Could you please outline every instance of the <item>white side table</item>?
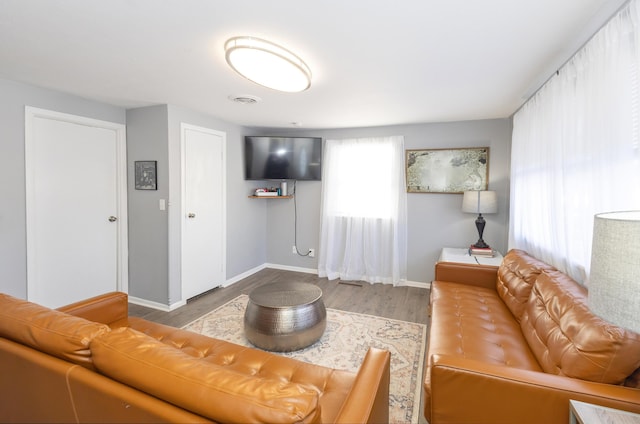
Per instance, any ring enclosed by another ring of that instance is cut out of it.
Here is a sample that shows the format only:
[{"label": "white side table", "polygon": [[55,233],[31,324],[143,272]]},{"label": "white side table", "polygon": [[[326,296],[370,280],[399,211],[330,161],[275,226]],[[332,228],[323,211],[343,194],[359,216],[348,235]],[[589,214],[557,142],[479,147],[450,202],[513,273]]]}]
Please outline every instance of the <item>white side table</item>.
[{"label": "white side table", "polygon": [[502,263],[503,257],[498,251],[495,251],[495,256],[493,257],[474,256],[469,254],[468,248],[443,248],[438,262],[450,262],[485,265],[494,266],[498,266]]},{"label": "white side table", "polygon": [[640,424],[640,415],[629,412],[573,400],[570,400],[570,424],[607,424],[611,423],[622,424]]}]

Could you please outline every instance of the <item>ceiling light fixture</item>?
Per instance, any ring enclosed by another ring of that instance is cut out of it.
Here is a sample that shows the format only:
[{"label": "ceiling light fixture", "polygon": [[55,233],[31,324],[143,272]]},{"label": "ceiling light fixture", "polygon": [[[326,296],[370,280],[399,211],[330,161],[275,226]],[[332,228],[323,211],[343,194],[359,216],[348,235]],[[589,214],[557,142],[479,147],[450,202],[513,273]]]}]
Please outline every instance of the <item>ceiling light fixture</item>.
[{"label": "ceiling light fixture", "polygon": [[265,40],[253,37],[242,36],[229,39],[225,44],[226,59],[229,65],[242,76],[260,85],[280,91],[291,92],[300,92],[309,88],[311,83],[311,71],[304,61],[289,50]]}]

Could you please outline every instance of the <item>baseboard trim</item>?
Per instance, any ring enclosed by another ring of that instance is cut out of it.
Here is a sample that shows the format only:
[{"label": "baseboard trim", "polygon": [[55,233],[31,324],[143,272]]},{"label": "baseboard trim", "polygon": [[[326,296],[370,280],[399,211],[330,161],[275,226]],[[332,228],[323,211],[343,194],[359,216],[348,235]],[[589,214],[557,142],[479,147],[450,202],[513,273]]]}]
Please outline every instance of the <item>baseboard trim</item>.
[{"label": "baseboard trim", "polygon": [[[308,273],[317,275],[319,270],[315,269],[298,267],[270,263],[266,263],[262,268],[267,268],[283,270],[299,272]],[[430,289],[431,284],[429,282],[407,281],[403,281],[397,286],[406,286],[426,289]]]},{"label": "baseboard trim", "polygon": [[165,312],[170,312],[182,306],[186,305],[186,301],[182,300],[177,302],[170,305],[166,305],[161,303],[139,298],[133,296],[129,296],[128,300],[130,303],[150,308],[158,310]]},{"label": "baseboard trim", "polygon": [[282,270],[312,274],[316,274],[316,276],[318,272],[317,269],[298,267],[286,265],[274,264],[270,263],[266,263],[264,268],[268,268]]},{"label": "baseboard trim", "polygon": [[426,289],[430,289],[431,287],[431,283],[427,282],[409,281],[405,281],[400,284],[400,286],[406,286],[420,288]]},{"label": "baseboard trim", "polygon": [[265,263],[254,268],[239,274],[231,278],[226,280],[225,283],[223,283],[222,287],[228,287],[235,283],[256,273],[267,267]]}]

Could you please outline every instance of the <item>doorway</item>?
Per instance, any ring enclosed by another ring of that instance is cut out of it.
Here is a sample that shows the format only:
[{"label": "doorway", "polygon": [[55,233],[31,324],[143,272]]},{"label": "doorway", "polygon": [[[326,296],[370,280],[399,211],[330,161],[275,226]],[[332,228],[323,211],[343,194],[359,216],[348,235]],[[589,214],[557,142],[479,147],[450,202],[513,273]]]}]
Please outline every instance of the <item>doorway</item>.
[{"label": "doorway", "polygon": [[107,292],[117,290],[127,292],[128,286],[126,191],[126,142],[125,125],[30,107],[25,108],[25,140],[27,255],[27,300],[53,308]]},{"label": "doorway", "polygon": [[182,224],[181,269],[182,297],[183,301],[219,286],[225,282],[226,276],[226,177],[226,133],[183,123],[181,127],[182,171]]}]

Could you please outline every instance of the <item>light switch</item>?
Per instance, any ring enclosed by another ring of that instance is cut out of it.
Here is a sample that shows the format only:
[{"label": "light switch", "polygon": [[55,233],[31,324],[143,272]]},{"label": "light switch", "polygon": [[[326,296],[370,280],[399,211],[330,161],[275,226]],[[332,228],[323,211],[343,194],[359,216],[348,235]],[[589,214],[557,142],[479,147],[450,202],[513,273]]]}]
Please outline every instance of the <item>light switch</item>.
[{"label": "light switch", "polygon": [[166,200],[164,199],[159,199],[159,209],[162,211],[166,210]]}]

